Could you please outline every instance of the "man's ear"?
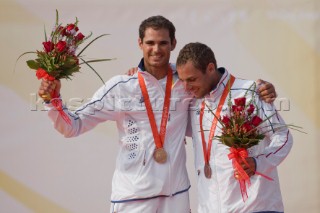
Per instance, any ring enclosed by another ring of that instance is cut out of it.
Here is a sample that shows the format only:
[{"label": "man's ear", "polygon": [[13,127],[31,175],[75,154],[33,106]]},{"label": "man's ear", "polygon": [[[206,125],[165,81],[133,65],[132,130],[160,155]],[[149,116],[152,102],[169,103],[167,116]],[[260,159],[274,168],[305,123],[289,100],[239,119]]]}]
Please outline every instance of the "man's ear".
[{"label": "man's ear", "polygon": [[214,63],[212,63],[212,62],[208,64],[207,69],[208,72],[212,72],[211,73],[216,71]]},{"label": "man's ear", "polygon": [[140,48],[141,50],[142,48],[143,40],[142,42],[141,38],[138,39],[138,44]]},{"label": "man's ear", "polygon": [[171,49],[172,52],[175,48],[177,43],[177,40],[175,38],[172,42]]}]

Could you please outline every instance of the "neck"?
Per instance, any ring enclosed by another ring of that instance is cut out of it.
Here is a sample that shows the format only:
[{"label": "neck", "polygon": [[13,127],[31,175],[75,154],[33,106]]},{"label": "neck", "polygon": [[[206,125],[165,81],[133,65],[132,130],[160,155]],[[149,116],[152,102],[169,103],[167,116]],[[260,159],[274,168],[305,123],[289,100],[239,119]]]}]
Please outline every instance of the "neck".
[{"label": "neck", "polygon": [[169,69],[169,65],[165,67],[158,67],[160,68],[152,67],[145,67],[145,70],[152,75],[158,80],[159,80],[163,78],[167,75]]},{"label": "neck", "polygon": [[216,69],[213,76],[212,81],[211,91],[216,88],[222,76],[222,73],[221,73]]}]

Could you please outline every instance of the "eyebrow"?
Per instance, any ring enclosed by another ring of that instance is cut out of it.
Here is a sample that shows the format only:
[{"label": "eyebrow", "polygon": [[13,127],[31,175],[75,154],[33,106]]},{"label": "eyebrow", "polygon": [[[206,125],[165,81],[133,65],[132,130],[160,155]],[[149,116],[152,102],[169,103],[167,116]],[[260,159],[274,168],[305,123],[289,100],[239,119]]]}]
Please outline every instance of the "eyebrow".
[{"label": "eyebrow", "polygon": [[191,81],[196,79],[197,77],[192,76],[187,78],[183,81]]}]

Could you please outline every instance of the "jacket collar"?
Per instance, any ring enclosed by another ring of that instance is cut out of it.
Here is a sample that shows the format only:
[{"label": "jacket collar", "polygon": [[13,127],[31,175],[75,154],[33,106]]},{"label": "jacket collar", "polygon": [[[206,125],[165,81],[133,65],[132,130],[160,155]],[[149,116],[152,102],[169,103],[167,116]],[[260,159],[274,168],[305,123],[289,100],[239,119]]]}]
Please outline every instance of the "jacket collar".
[{"label": "jacket collar", "polygon": [[[138,69],[143,72],[147,71],[145,69],[144,62],[144,58],[142,58],[139,63],[138,65]],[[169,63],[170,66],[173,72],[173,74],[176,74],[177,73],[175,64],[173,64]]]},{"label": "jacket collar", "polygon": [[219,67],[217,71],[221,73],[222,75],[219,82],[218,83],[211,91],[208,96],[211,97],[217,97],[221,95],[224,89],[227,85],[227,83],[230,77],[230,73],[223,67]]}]

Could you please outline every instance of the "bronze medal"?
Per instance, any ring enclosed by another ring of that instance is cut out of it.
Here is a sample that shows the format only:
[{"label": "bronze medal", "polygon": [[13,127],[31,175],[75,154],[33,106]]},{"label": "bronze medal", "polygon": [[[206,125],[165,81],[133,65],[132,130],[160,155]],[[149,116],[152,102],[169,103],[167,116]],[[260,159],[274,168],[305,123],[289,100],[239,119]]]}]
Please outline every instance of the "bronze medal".
[{"label": "bronze medal", "polygon": [[212,172],[211,168],[209,163],[205,163],[204,170],[205,177],[209,179],[211,178]]},{"label": "bronze medal", "polygon": [[167,155],[166,151],[162,148],[156,148],[153,154],[153,156],[156,162],[160,163],[161,164],[165,163],[167,159]]},{"label": "bronze medal", "polygon": [[153,157],[155,161],[161,164],[164,164],[167,160],[167,154],[163,147],[165,142],[166,128],[168,122],[169,116],[170,102],[172,83],[172,78],[173,76],[171,67],[169,65],[169,70],[167,75],[167,79],[165,93],[162,115],[160,126],[160,131],[158,132],[157,124],[153,113],[152,106],[150,100],[145,82],[141,72],[138,72],[138,76],[139,84],[144,100],[145,105],[151,128],[156,149],[154,150]]}]

